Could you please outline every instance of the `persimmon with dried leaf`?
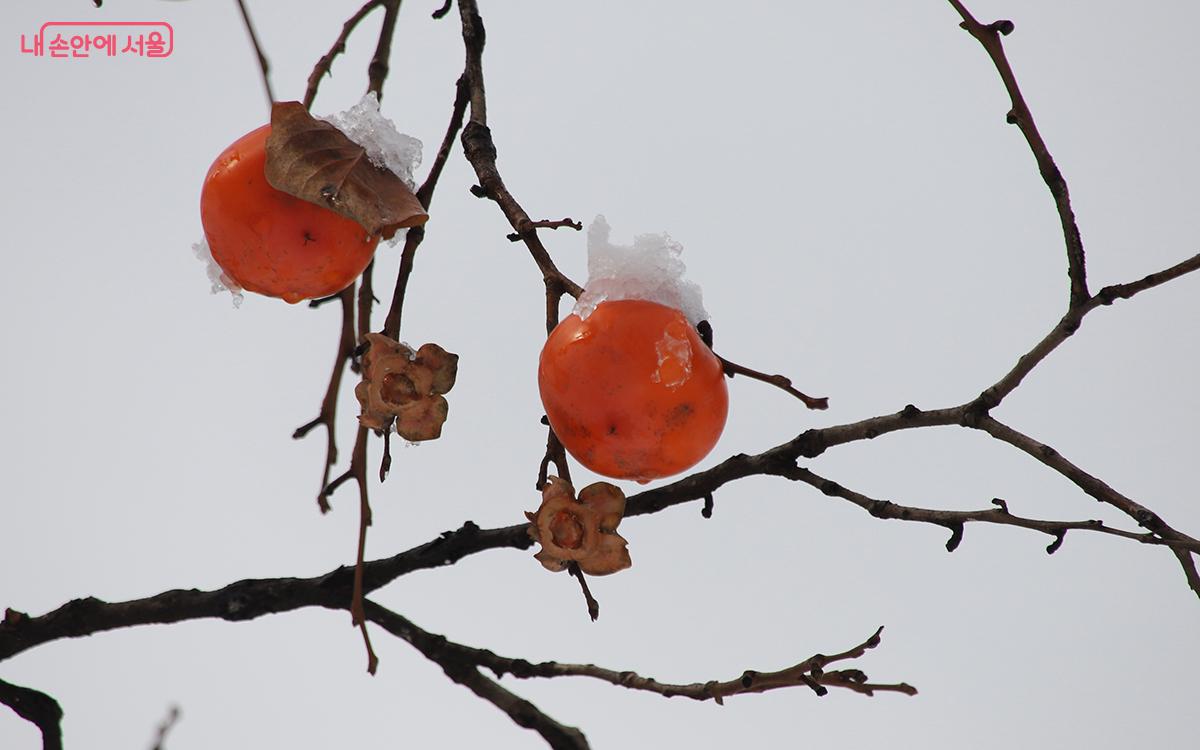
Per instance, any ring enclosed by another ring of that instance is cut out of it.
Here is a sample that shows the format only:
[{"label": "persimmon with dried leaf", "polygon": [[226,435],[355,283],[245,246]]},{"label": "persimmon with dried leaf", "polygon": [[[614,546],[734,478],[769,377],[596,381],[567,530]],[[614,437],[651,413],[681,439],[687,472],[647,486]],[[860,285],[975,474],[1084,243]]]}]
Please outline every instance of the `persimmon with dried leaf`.
[{"label": "persimmon with dried leaf", "polygon": [[609,300],[598,304],[585,320],[573,313],[557,325],[545,344],[539,361],[538,384],[548,421],[565,448],[586,467],[602,475],[642,482],[676,474],[693,466],[711,451],[724,429],[728,410],[728,395],[722,365],[680,310],[646,300]]},{"label": "persimmon with dried leaf", "polygon": [[380,237],[371,235],[356,221],[271,187],[265,176],[266,142],[272,128],[268,123],[236,140],[217,157],[206,175],[201,194],[201,220],[213,259],[236,284],[249,291],[280,298],[290,303],[331,295],[343,290],[360,275],[372,258]]}]

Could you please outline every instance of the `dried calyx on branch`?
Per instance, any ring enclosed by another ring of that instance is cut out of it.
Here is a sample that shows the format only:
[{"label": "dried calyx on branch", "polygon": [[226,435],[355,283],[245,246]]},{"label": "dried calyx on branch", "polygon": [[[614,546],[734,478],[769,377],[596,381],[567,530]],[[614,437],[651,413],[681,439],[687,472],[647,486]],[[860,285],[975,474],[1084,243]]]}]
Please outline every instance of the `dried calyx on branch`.
[{"label": "dried calyx on branch", "polygon": [[631,561],[626,540],[615,531],[625,511],[625,496],[619,488],[607,482],[594,483],[580,490],[577,500],[570,482],[551,475],[542,491],[543,501],[537,512],[525,513],[530,522],[528,534],[543,547],[535,556],[547,569],[555,572],[565,570],[571,562],[577,563],[582,572],[591,575],[606,575],[631,567]]},{"label": "dried calyx on branch", "polygon": [[362,380],[354,390],[362,408],[359,421],[362,426],[379,431],[387,431],[394,419],[397,433],[408,440],[416,442],[438,438],[448,413],[448,404],[443,395],[453,387],[457,375],[458,356],[432,343],[425,344],[415,351],[405,345],[378,333],[368,333],[365,337],[368,347],[362,361]]}]

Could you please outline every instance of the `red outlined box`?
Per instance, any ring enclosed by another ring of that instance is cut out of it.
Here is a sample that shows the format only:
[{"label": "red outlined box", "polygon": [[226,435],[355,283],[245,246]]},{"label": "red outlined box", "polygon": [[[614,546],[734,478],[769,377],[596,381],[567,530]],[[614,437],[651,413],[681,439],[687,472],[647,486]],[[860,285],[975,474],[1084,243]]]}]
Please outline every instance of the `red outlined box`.
[{"label": "red outlined box", "polygon": [[[141,57],[158,58],[170,57],[174,50],[174,30],[171,24],[164,21],[51,21],[43,24],[32,40],[21,34],[21,53],[38,57],[71,58],[87,58],[94,47],[98,56],[112,57],[121,54],[133,54]],[[125,43],[123,50],[115,47],[122,39]]]}]

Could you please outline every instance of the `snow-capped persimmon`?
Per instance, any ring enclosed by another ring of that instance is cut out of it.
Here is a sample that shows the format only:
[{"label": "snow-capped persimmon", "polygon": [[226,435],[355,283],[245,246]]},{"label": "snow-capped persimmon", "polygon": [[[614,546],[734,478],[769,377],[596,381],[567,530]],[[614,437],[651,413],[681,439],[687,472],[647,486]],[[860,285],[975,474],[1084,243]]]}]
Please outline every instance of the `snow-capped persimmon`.
[{"label": "snow-capped persimmon", "polygon": [[271,130],[269,123],[239,138],[218,156],[206,175],[201,194],[201,220],[213,259],[235,283],[247,290],[293,302],[335,294],[349,285],[367,267],[378,243],[361,225],[332,211],[275,189],[265,178],[266,142]]},{"label": "snow-capped persimmon", "polygon": [[566,318],[552,331],[541,353],[538,377],[540,394],[549,422],[566,449],[587,468],[606,476],[643,482],[679,473],[696,464],[710,452],[723,430],[728,412],[728,395],[721,363],[679,310],[646,300],[611,300],[600,303],[584,320],[574,313]]}]

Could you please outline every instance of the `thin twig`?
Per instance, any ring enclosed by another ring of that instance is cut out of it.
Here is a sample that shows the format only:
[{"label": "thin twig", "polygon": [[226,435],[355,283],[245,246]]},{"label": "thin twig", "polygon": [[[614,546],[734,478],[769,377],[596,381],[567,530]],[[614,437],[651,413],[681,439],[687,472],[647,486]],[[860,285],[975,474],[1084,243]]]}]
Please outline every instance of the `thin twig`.
[{"label": "thin twig", "polygon": [[[548,417],[544,416],[542,420],[547,427],[547,440],[545,452],[540,462],[535,487],[540,492],[545,485],[549,475],[549,466],[552,461],[555,465],[558,476],[570,483],[571,479],[565,448],[550,423]],[[557,327],[559,320],[559,311],[563,290],[560,284],[548,279],[545,285],[545,328],[548,336]]]},{"label": "thin twig", "polygon": [[437,154],[426,178],[416,193],[418,200],[426,210],[430,208],[434,192],[462,126],[469,97],[469,91],[466,77],[464,73],[455,82],[455,99],[452,108],[450,120]]},{"label": "thin twig", "polygon": [[244,0],[236,0],[239,9],[246,29],[255,51],[261,71],[261,75],[268,103],[268,111],[270,111],[275,101],[269,77],[269,62],[263,50],[248,12]]},{"label": "thin twig", "polygon": [[307,306],[312,309],[318,308],[328,303],[336,301],[340,298],[340,292],[338,293],[314,299],[308,301]]},{"label": "thin twig", "polygon": [[1011,102],[1011,108],[1007,116],[1008,123],[1017,125],[1024,136],[1036,160],[1041,176],[1052,194],[1060,220],[1066,246],[1070,287],[1070,308],[1082,306],[1089,300],[1084,249],[1076,219],[1072,209],[1067,183],[1039,132],[1031,112],[1021,92],[1005,52],[1001,37],[1012,32],[1014,27],[1011,21],[1004,20],[985,25],[977,21],[960,0],[948,0],[963,20],[961,26],[981,44],[991,59],[1003,82]]},{"label": "thin twig", "polygon": [[870,497],[824,477],[806,468],[796,466],[780,472],[781,476],[811,485],[827,496],[840,498],[860,507],[875,518],[931,524],[947,528],[952,532],[948,548],[952,552],[962,541],[964,524],[981,523],[1013,526],[1040,532],[1054,538],[1046,550],[1051,555],[1060,548],[1067,532],[1073,530],[1097,532],[1150,544],[1168,545],[1168,542],[1150,532],[1142,533],[1132,532],[1108,526],[1099,520],[1067,521],[1033,519],[1015,515],[1008,510],[1007,504],[1002,501],[995,507],[969,511],[938,510],[907,505]]},{"label": "thin twig", "polygon": [[548,479],[551,461],[555,464],[557,473],[556,475],[569,482],[571,481],[568,462],[567,462],[565,449],[552,427],[549,427],[547,420],[547,441],[545,453],[539,465],[539,470],[534,489],[540,491],[545,485]]},{"label": "thin twig", "polygon": [[[1068,479],[1090,496],[1121,511],[1147,530],[1160,535],[1171,530],[1160,517],[1147,508],[1117,491],[1103,481],[1069,461],[1057,450],[989,416],[979,417],[978,422],[969,425],[1021,450]],[[1186,542],[1200,551],[1200,541],[1183,534],[1170,540]]]},{"label": "thin twig", "polygon": [[1138,293],[1155,287],[1194,271],[1200,269],[1200,253],[1167,269],[1149,275],[1135,282],[1106,286],[1083,304],[1070,309],[1056,325],[1031,349],[1019,358],[1013,368],[994,384],[983,391],[977,401],[980,411],[985,412],[998,406],[1007,395],[1014,391],[1028,374],[1050,354],[1077,331],[1086,315],[1099,307],[1110,305],[1118,299],[1128,299]]},{"label": "thin twig", "polygon": [[318,425],[322,425],[326,428],[327,440],[327,448],[321,484],[321,490],[318,494],[318,506],[322,513],[327,513],[330,509],[325,490],[330,484],[330,473],[337,460],[338,455],[335,426],[338,396],[345,366],[351,359],[355,348],[354,317],[354,284],[337,295],[341,305],[342,324],[340,329],[337,354],[331,376],[317,417],[296,429],[293,434],[294,439],[303,438]]},{"label": "thin twig", "polygon": [[383,84],[389,72],[389,62],[392,42],[400,5],[400,0],[383,0],[385,14],[382,24],[376,49],[368,68],[368,92],[374,92],[378,100],[382,100],[383,92]]},{"label": "thin twig", "polygon": [[365,551],[367,531],[372,523],[372,514],[368,495],[366,471],[367,459],[367,445],[369,434],[367,428],[360,426],[357,431],[350,467],[326,487],[321,495],[326,498],[346,482],[353,479],[358,487],[360,518],[356,560],[354,567],[349,607],[352,617],[352,623],[360,629],[368,658],[367,672],[374,674],[378,663],[378,659],[372,647],[363,612],[363,599],[365,592]]},{"label": "thin twig", "polygon": [[520,236],[540,269],[547,284],[558,283],[565,293],[577,298],[582,294],[582,288],[559,270],[532,227],[534,223],[505,185],[496,166],[496,148],[487,124],[486,97],[482,68],[482,55],[485,42],[485,31],[475,0],[460,0],[459,6],[466,57],[465,75],[470,93],[470,121],[463,130],[462,141],[466,157],[476,173],[481,193],[497,203],[514,231]]},{"label": "thin twig", "polygon": [[64,713],[57,701],[49,695],[33,689],[15,685],[0,679],[0,704],[7,705],[21,718],[33,724],[40,730],[43,739],[42,750],[62,750],[62,740],[61,721]]},{"label": "thin twig", "polygon": [[498,655],[491,651],[462,645],[425,631],[402,616],[368,600],[367,609],[369,617],[390,632],[411,643],[436,661],[454,661],[464,665],[487,668],[499,678],[509,674],[519,679],[573,677],[587,677],[630,689],[650,692],[666,697],[684,697],[699,701],[712,700],[721,704],[726,697],[800,686],[807,686],[819,695],[825,695],[827,687],[837,687],[868,695],[878,691],[916,695],[918,690],[906,683],[877,684],[868,682],[865,674],[858,670],[824,671],[828,665],[859,658],[880,644],[883,627],[879,628],[862,642],[844,651],[829,655],[817,654],[784,669],[770,672],[747,670],[737,677],[724,681],[712,681],[683,684],[663,683],[630,671],[620,671],[589,664],[575,664],[552,661],[536,663]]},{"label": "thin twig", "polygon": [[181,712],[178,706],[172,705],[169,709],[167,715],[157,728],[155,738],[151,750],[165,750],[165,744],[166,738],[170,731],[177,723],[181,716]]},{"label": "thin twig", "polygon": [[364,340],[365,335],[372,330],[371,321],[373,304],[375,300],[373,289],[373,272],[374,260],[372,259],[361,274],[357,298],[357,323],[356,346],[361,346]]},{"label": "thin twig", "polygon": [[327,53],[320,58],[310,73],[303,102],[305,108],[310,109],[315,99],[320,83],[325,75],[332,75],[331,68],[334,59],[345,51],[346,44],[350,35],[360,22],[373,10],[382,5],[383,0],[369,0],[345,22],[339,35]]},{"label": "thin twig", "polygon": [[[426,178],[416,193],[419,203],[428,211],[439,180],[463,121],[467,102],[467,91],[465,78],[460,76],[456,84],[456,95],[449,123],[435,159]],[[381,332],[390,338],[398,340],[401,326],[403,307],[406,296],[407,285],[412,272],[416,252],[426,234],[423,227],[409,228],[406,237],[391,303]]]},{"label": "thin twig", "polygon": [[828,408],[828,397],[812,397],[805,394],[794,387],[790,379],[782,375],[769,375],[733,362],[714,352],[722,365],[726,376],[731,378],[738,374],[773,385],[787,392],[802,401],[808,409],[823,410]]},{"label": "thin twig", "polygon": [[559,723],[529,701],[519,697],[481,673],[478,665],[469,658],[471,654],[482,651],[463,646],[423,630],[402,616],[368,600],[366,604],[367,616],[386,630],[411,644],[427,658],[439,665],[451,680],[468,688],[479,697],[493,704],[511,718],[517,725],[537,732],[552,748],[566,750],[587,750],[589,746],[585,737],[579,729]]},{"label": "thin twig", "polygon": [[[381,333],[394,340],[399,340],[403,309],[408,284],[414,265],[415,255],[425,236],[425,227],[414,227],[407,230],[392,298]],[[416,195],[423,208],[429,210],[434,192],[464,117],[467,100],[466,80],[461,76],[456,85],[456,96],[446,134],[428,174]],[[380,482],[384,481],[391,467],[390,431],[384,430],[384,448],[380,466]]]},{"label": "thin twig", "polygon": [[381,333],[395,340],[399,339],[404,302],[406,298],[407,285],[412,272],[416,252],[422,241],[425,233],[423,227],[414,227],[407,230],[394,289],[391,303]]},{"label": "thin twig", "polygon": [[[571,228],[577,231],[581,231],[583,227],[582,223],[574,221],[570,217],[559,220],[542,220],[531,222],[527,231],[534,231],[540,228],[556,229],[561,228]],[[520,242],[523,238],[521,234],[513,232],[507,235],[507,239],[512,242]]]},{"label": "thin twig", "polygon": [[579,584],[586,603],[590,619],[594,622],[598,619],[599,613],[599,604],[590,591],[584,574],[577,561],[569,561],[567,568],[568,572],[572,577],[576,578]]}]

